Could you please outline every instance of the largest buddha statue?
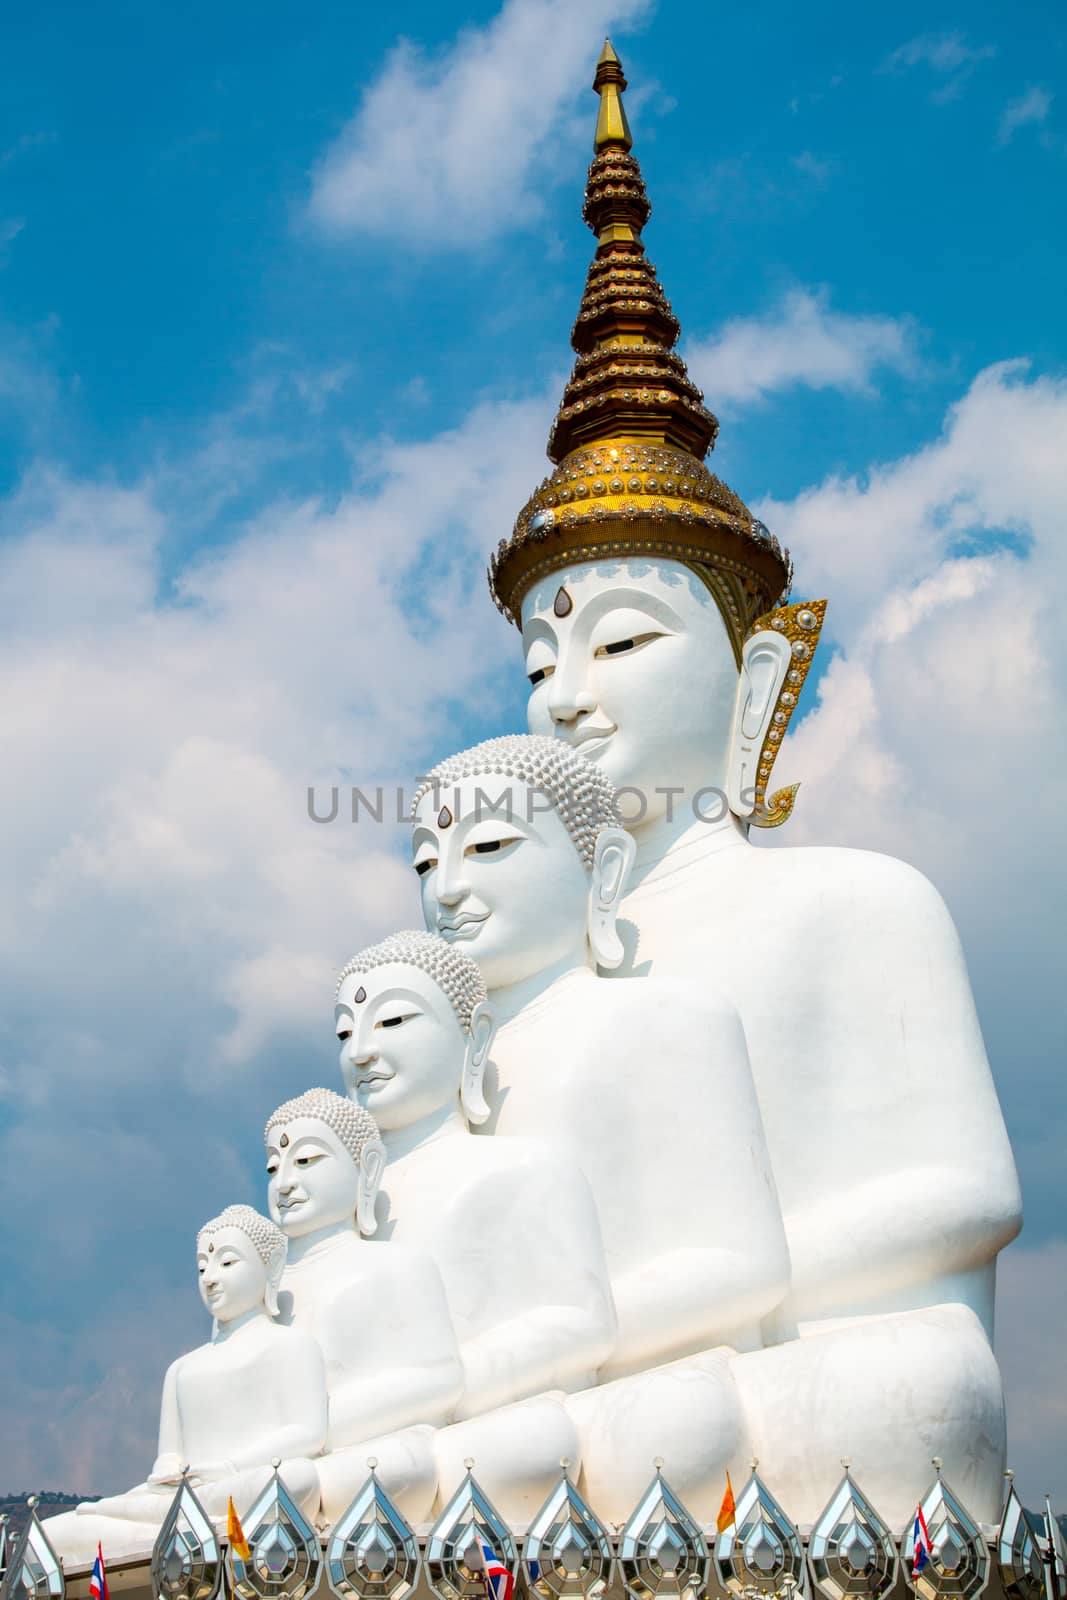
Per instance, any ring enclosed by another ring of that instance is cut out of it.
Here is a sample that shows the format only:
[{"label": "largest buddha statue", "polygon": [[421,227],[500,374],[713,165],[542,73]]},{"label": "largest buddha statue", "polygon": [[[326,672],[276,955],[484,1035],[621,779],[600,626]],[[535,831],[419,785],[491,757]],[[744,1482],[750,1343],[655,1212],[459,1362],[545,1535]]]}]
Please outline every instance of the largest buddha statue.
[{"label": "largest buddha statue", "polygon": [[789,1295],[763,1328],[771,1348],[740,1356],[733,1367],[757,1451],[798,1519],[815,1514],[848,1452],[876,1479],[885,1509],[902,1518],[929,1464],[922,1444],[936,1416],[941,1450],[976,1512],[991,1518],[998,1503],[1004,1446],[1003,1398],[991,1346],[996,1255],[1020,1228],[1019,1188],[956,933],[939,894],[911,867],[882,855],[840,848],[757,848],[750,833],[787,820],[795,791],[772,789],[771,772],[815,649],[825,605],[786,605],[792,574],[788,554],[703,462],[718,429],[674,348],[680,329],[640,238],[651,211],[621,100],[626,79],[609,43],[597,64],[598,120],[583,214],[598,241],[571,340],[578,357],[548,442],[554,466],[491,559],[490,586],[499,609],[521,629],[530,685],[529,730],[561,740],[603,769],[624,802],[637,856],[620,923],[628,954],[612,977],[663,976],[721,990],[740,1010],[793,1264]]}]

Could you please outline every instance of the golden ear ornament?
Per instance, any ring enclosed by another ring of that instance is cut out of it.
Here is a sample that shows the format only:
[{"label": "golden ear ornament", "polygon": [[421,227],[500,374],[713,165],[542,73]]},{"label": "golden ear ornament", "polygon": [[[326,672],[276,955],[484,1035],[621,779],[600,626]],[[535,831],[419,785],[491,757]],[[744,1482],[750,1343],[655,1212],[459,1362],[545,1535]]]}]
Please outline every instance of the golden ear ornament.
[{"label": "golden ear ornament", "polygon": [[745,643],[761,632],[772,631],[784,637],[790,645],[791,659],[772,711],[758,766],[755,809],[748,820],[750,826],[769,828],[781,826],[792,814],[799,783],[783,787],[768,794],[773,767],[812,664],[825,617],[827,601],[823,599],[782,606],[756,619],[748,631]]}]

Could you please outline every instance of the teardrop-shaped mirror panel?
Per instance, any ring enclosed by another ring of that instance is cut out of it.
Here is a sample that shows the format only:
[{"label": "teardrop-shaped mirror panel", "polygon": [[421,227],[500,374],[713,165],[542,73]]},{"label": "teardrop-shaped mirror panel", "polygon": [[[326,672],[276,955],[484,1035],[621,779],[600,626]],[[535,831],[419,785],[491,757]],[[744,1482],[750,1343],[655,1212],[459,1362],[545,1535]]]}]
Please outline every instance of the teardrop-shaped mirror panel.
[{"label": "teardrop-shaped mirror panel", "polygon": [[64,1600],[65,1582],[61,1564],[38,1519],[36,1511],[37,1499],[32,1496],[28,1502],[30,1513],[29,1520],[11,1553],[8,1568],[4,1577],[4,1600]]},{"label": "teardrop-shaped mirror panel", "polygon": [[716,1562],[721,1583],[732,1595],[785,1594],[801,1586],[804,1566],[802,1547],[794,1525],[754,1470],[737,1499],[733,1522],[719,1536],[716,1548]]},{"label": "teardrop-shaped mirror panel", "polygon": [[1013,1484],[1009,1483],[997,1539],[997,1559],[1006,1595],[1012,1600],[1045,1600],[1045,1571],[1040,1546]]},{"label": "teardrop-shaped mirror panel", "polygon": [[541,1600],[601,1600],[611,1583],[614,1562],[609,1533],[564,1471],[559,1481],[533,1519],[527,1531],[522,1562],[527,1589]]},{"label": "teardrop-shaped mirror panel", "polygon": [[332,1530],[325,1549],[328,1585],[338,1600],[407,1600],[417,1585],[420,1565],[418,1542],[414,1532],[381,1485],[372,1468],[368,1480]]},{"label": "teardrop-shaped mirror panel", "polygon": [[1053,1513],[1049,1496],[1045,1495],[1045,1534],[1054,1574],[1055,1582],[1060,1596],[1067,1596],[1067,1545],[1059,1519]]},{"label": "teardrop-shaped mirror panel", "polygon": [[218,1540],[212,1523],[184,1475],[163,1521],[153,1551],[151,1565],[153,1591],[158,1600],[212,1600],[218,1590],[223,1569]]},{"label": "teardrop-shaped mirror panel", "polygon": [[[913,1588],[922,1600],[973,1600],[987,1585],[990,1565],[985,1541],[973,1519],[947,1484],[939,1475],[923,1497],[919,1508],[929,1542],[929,1554],[927,1558],[922,1535],[917,1540],[917,1526],[921,1529],[920,1515],[913,1517],[902,1543],[902,1559]],[[915,1556],[918,1543],[919,1559]]]},{"label": "teardrop-shaped mirror panel", "polygon": [[425,1550],[425,1568],[428,1585],[439,1600],[486,1600],[487,1592],[492,1600],[504,1585],[502,1575],[497,1569],[505,1569],[514,1580],[517,1564],[516,1549],[510,1531],[469,1470],[430,1531]]},{"label": "teardrop-shaped mirror panel", "polygon": [[317,1533],[305,1517],[275,1471],[270,1481],[241,1521],[249,1549],[249,1561],[233,1560],[233,1590],[243,1600],[303,1600],[317,1585],[321,1563],[321,1549]]},{"label": "teardrop-shaped mirror panel", "polygon": [[896,1547],[891,1531],[847,1471],[811,1530],[808,1546],[808,1558],[813,1579],[820,1592],[830,1600],[853,1596],[879,1600],[890,1591],[896,1581],[899,1565]]},{"label": "teardrop-shaped mirror panel", "polygon": [[698,1524],[658,1471],[622,1530],[619,1539],[619,1569],[626,1591],[635,1600],[703,1600],[710,1577],[711,1560],[706,1540]]}]

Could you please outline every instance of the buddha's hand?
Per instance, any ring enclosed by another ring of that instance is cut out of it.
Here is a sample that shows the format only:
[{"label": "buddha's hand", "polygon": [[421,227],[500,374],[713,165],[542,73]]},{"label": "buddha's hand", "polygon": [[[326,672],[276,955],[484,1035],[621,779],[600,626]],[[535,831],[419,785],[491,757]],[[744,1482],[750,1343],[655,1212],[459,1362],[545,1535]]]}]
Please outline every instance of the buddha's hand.
[{"label": "buddha's hand", "polygon": [[179,1455],[173,1452],[165,1452],[158,1457],[147,1479],[148,1484],[177,1484],[181,1479],[183,1463]]}]

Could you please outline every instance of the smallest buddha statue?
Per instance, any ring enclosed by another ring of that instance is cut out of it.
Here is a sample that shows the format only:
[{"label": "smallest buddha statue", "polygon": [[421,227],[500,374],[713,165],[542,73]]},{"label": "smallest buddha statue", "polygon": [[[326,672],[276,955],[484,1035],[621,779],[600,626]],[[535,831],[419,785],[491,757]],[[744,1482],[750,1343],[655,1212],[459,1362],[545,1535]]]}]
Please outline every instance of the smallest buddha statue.
[{"label": "smallest buddha statue", "polygon": [[317,1342],[305,1332],[276,1322],[278,1290],[287,1254],[283,1231],[248,1205],[232,1205],[202,1227],[196,1240],[200,1296],[215,1320],[210,1341],[173,1361],[164,1379],[157,1457],[147,1481],[124,1494],[83,1504],[49,1523],[49,1537],[66,1561],[89,1560],[99,1540],[112,1558],[151,1547],[185,1468],[208,1515],[223,1519],[230,1497],[242,1510],[256,1498],[272,1473],[271,1461],[281,1458],[280,1474],[293,1498],[311,1515],[318,1509],[319,1485],[315,1463],[328,1433],[325,1362]]}]

